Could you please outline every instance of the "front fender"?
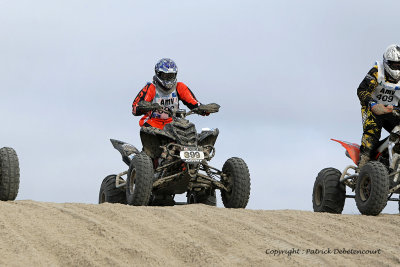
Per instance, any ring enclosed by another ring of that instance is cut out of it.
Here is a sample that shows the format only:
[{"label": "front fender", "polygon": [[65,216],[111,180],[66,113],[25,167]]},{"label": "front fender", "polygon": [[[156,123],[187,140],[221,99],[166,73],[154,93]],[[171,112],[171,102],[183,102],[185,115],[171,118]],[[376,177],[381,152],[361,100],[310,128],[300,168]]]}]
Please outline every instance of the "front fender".
[{"label": "front fender", "polygon": [[339,143],[345,148],[349,155],[349,156],[353,161],[357,166],[359,160],[360,154],[360,146],[357,144],[344,141],[337,140],[335,139],[331,139],[331,140]]}]

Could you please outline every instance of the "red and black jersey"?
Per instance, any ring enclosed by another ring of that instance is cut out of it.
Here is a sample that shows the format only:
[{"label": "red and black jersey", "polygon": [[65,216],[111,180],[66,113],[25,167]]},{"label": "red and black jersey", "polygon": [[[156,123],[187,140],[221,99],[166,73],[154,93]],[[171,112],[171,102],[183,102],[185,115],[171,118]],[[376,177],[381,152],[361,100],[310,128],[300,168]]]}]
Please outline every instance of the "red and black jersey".
[{"label": "red and black jersey", "polygon": [[157,89],[157,87],[152,83],[148,83],[138,94],[133,102],[132,107],[132,114],[136,116],[145,115],[140,119],[139,123],[141,127],[145,123],[147,123],[154,127],[162,129],[164,125],[171,122],[172,120],[171,118],[165,119],[161,119],[157,117],[152,116],[152,111],[145,114],[136,111],[139,101],[156,102],[163,106],[169,106],[173,105],[175,108],[179,108],[179,100],[183,102],[190,110],[197,107],[201,104],[196,98],[191,90],[182,82],[178,82],[176,85],[176,89],[171,91],[169,94],[166,94]]}]

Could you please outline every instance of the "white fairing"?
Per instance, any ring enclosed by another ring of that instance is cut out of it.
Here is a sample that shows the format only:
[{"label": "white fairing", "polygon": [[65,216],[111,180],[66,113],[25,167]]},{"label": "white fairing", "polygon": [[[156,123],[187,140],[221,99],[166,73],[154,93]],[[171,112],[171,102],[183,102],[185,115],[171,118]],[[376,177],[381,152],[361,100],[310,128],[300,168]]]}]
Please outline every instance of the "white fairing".
[{"label": "white fairing", "polygon": [[381,153],[387,148],[388,148],[390,142],[388,137],[388,139],[376,150],[380,153]]},{"label": "white fairing", "polygon": [[397,106],[399,102],[400,98],[400,82],[396,83],[397,84],[391,83],[386,81],[385,76],[383,65],[379,62],[375,62],[378,67],[378,78],[377,80],[378,84],[373,93],[372,96],[375,101],[380,104]]}]

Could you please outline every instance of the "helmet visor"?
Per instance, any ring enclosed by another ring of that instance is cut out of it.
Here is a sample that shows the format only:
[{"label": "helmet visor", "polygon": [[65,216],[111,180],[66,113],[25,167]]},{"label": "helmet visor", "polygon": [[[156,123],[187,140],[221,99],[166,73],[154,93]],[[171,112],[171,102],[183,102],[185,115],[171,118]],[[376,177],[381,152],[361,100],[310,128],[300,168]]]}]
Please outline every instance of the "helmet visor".
[{"label": "helmet visor", "polygon": [[394,61],[388,61],[388,65],[391,69],[396,70],[400,70],[400,62]]},{"label": "helmet visor", "polygon": [[177,73],[169,73],[159,72],[158,75],[160,79],[167,81],[172,81],[176,79]]}]

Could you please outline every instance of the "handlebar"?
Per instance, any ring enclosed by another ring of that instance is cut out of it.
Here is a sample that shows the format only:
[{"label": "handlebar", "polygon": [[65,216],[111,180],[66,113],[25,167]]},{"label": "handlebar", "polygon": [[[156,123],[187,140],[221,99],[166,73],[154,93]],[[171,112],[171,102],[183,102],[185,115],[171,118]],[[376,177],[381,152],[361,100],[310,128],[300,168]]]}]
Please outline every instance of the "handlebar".
[{"label": "handlebar", "polygon": [[219,105],[215,103],[210,103],[212,104],[201,105],[198,107],[194,108],[188,112],[183,112],[175,111],[165,107],[163,107],[157,111],[165,113],[172,117],[177,117],[177,113],[181,114],[180,115],[179,118],[184,118],[190,115],[194,114],[203,115],[201,114],[211,113],[215,113],[219,111],[220,105]]}]

